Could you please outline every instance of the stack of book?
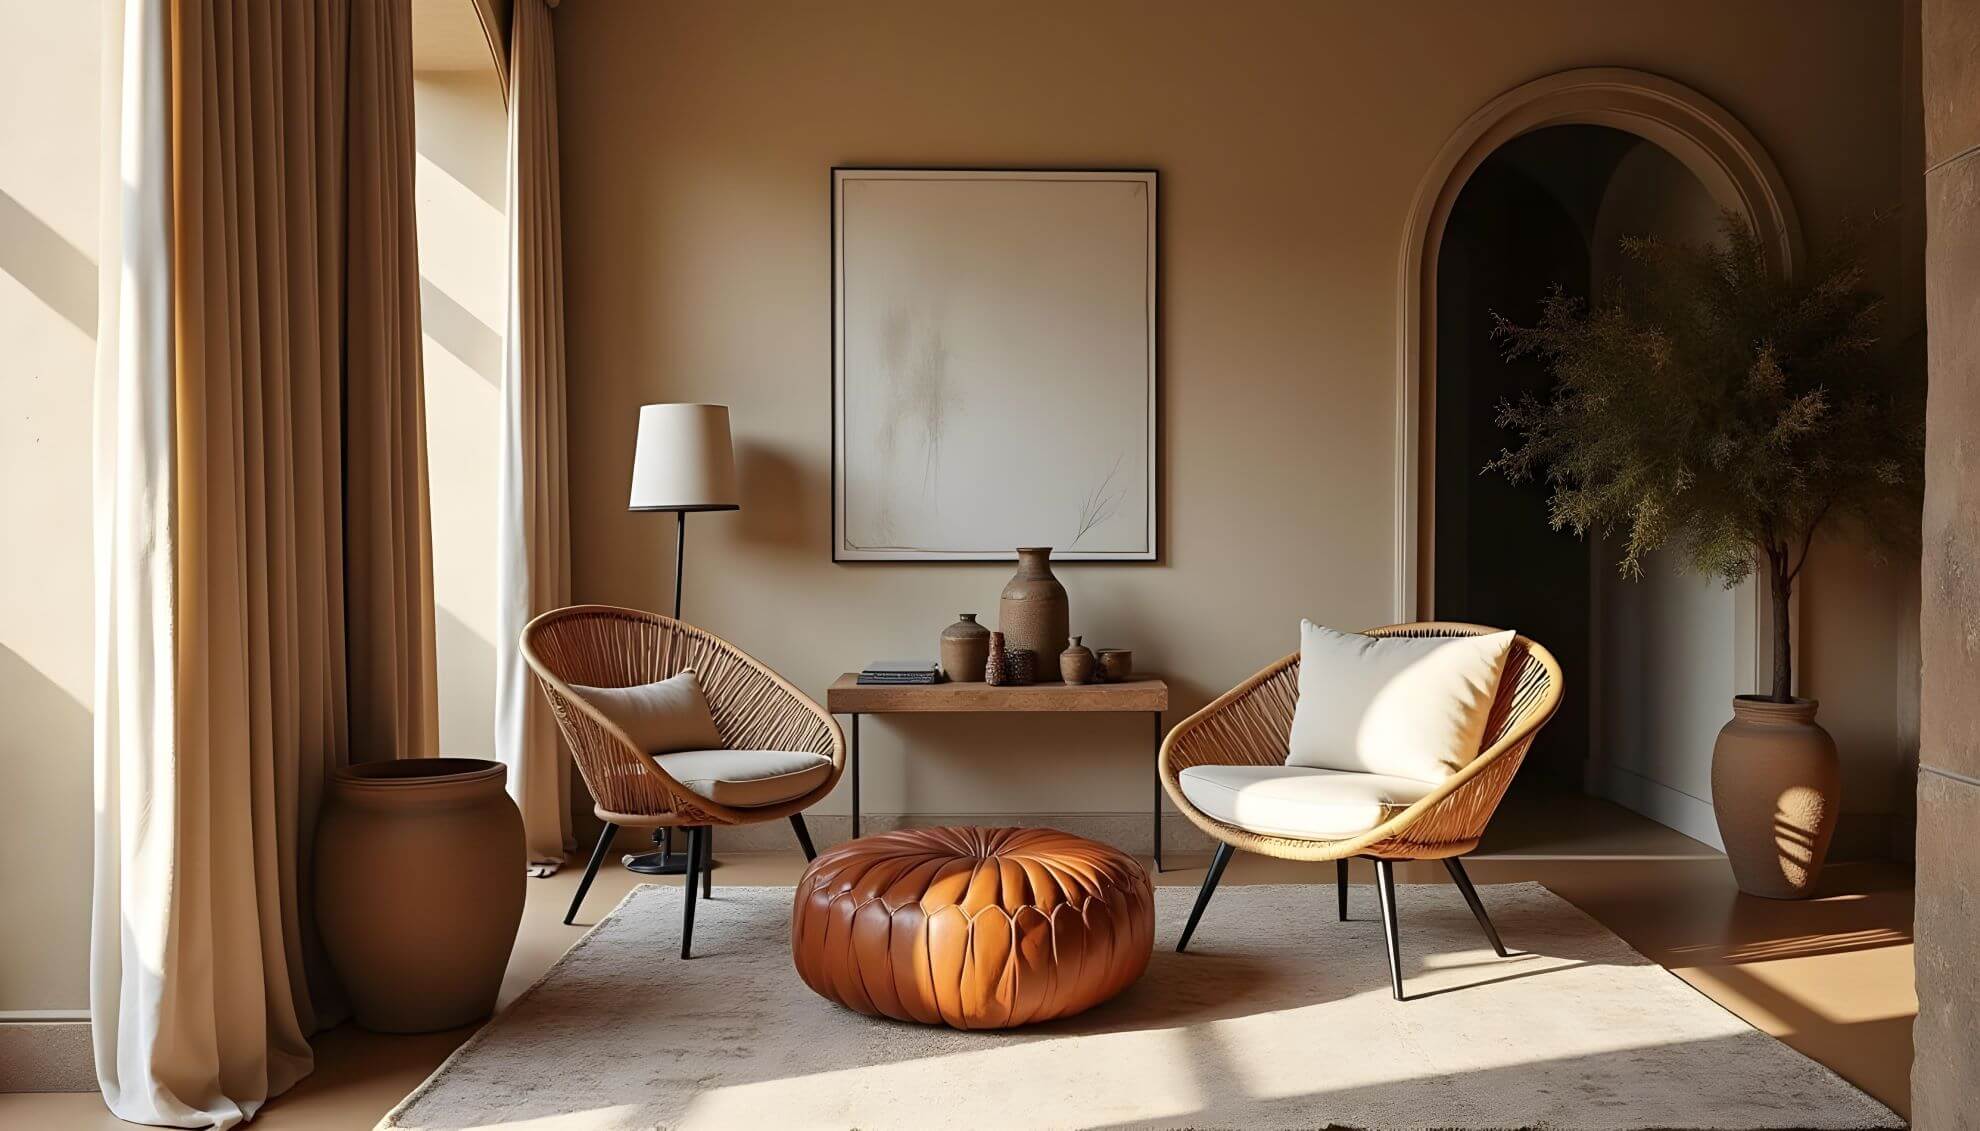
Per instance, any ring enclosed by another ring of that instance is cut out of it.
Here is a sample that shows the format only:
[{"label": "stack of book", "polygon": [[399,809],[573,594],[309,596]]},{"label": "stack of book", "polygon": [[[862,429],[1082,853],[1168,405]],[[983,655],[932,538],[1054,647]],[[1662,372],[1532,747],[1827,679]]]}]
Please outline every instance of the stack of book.
[{"label": "stack of book", "polygon": [[935,661],[912,660],[884,660],[870,663],[859,674],[856,682],[860,685],[932,685],[941,681],[939,665]]}]

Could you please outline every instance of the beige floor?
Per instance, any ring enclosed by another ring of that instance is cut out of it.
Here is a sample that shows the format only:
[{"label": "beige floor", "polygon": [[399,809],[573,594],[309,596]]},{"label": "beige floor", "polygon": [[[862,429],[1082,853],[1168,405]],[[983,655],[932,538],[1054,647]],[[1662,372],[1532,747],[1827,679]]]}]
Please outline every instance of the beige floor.
[{"label": "beige floor", "polygon": [[[1469,870],[1479,885],[1535,879],[1584,909],[1635,947],[1741,1017],[1821,1062],[1908,1117],[1912,1019],[1917,1009],[1912,974],[1910,871],[1890,863],[1831,866],[1820,898],[1791,904],[1739,896],[1721,859],[1704,846],[1612,806],[1583,799],[1550,799],[1510,805],[1495,824],[1494,836]],[[319,1037],[317,1072],[268,1108],[252,1126],[270,1131],[367,1128],[434,1068],[470,1031],[392,1038],[343,1026]],[[577,927],[559,922],[577,881],[577,867],[529,885],[528,907],[503,991],[504,1004],[538,978],[595,919],[616,904],[637,877],[608,865],[592,889]],[[94,1095],[0,1095],[0,1126],[49,1129],[120,1128]],[[789,885],[802,869],[796,851],[786,854],[734,855],[722,859],[715,883]],[[1331,883],[1332,865],[1303,865],[1239,855],[1224,883]],[[1158,883],[1194,885],[1202,880],[1203,858],[1172,859]],[[1402,882],[1446,882],[1440,866],[1399,869]],[[1357,870],[1355,882],[1370,882],[1372,874]]]}]

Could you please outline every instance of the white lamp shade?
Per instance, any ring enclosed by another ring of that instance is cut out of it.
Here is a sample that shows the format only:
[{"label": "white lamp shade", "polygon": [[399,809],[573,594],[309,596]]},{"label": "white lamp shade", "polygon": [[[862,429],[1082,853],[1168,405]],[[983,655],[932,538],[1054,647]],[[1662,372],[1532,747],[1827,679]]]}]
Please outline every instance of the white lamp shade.
[{"label": "white lamp shade", "polygon": [[727,406],[708,404],[652,404],[641,406],[632,474],[629,510],[727,510],[739,508]]}]

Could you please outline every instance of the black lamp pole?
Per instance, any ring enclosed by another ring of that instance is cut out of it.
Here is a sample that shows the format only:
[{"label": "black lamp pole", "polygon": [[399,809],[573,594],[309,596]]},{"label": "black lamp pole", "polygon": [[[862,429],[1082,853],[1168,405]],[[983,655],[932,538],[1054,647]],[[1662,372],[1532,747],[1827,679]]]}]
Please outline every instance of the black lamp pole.
[{"label": "black lamp pole", "polygon": [[[624,856],[622,863],[628,870],[644,875],[682,875],[687,871],[687,858],[685,854],[677,856],[672,851],[673,827],[654,828],[652,837],[657,850]],[[680,620],[682,608],[682,582],[684,569],[685,515],[692,510],[737,509],[731,505],[685,508],[651,508],[672,510],[677,515],[677,535],[673,613],[674,620]],[[712,866],[712,829],[705,839],[707,854],[706,866]]]}]

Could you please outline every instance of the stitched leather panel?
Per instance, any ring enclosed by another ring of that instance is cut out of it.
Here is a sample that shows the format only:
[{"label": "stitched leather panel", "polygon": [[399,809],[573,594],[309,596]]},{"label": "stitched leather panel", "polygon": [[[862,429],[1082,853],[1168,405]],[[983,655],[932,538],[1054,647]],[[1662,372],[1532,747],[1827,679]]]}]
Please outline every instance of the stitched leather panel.
[{"label": "stitched leather panel", "polygon": [[1001,1028],[1037,1023],[1078,1013],[1114,996],[1140,976],[1150,959],[1154,926],[1151,882],[1135,859],[1104,845],[1052,829],[970,828],[914,829],[857,840],[823,854],[811,864],[797,887],[792,922],[792,954],[799,975],[817,994],[864,1013],[966,1029]]}]

